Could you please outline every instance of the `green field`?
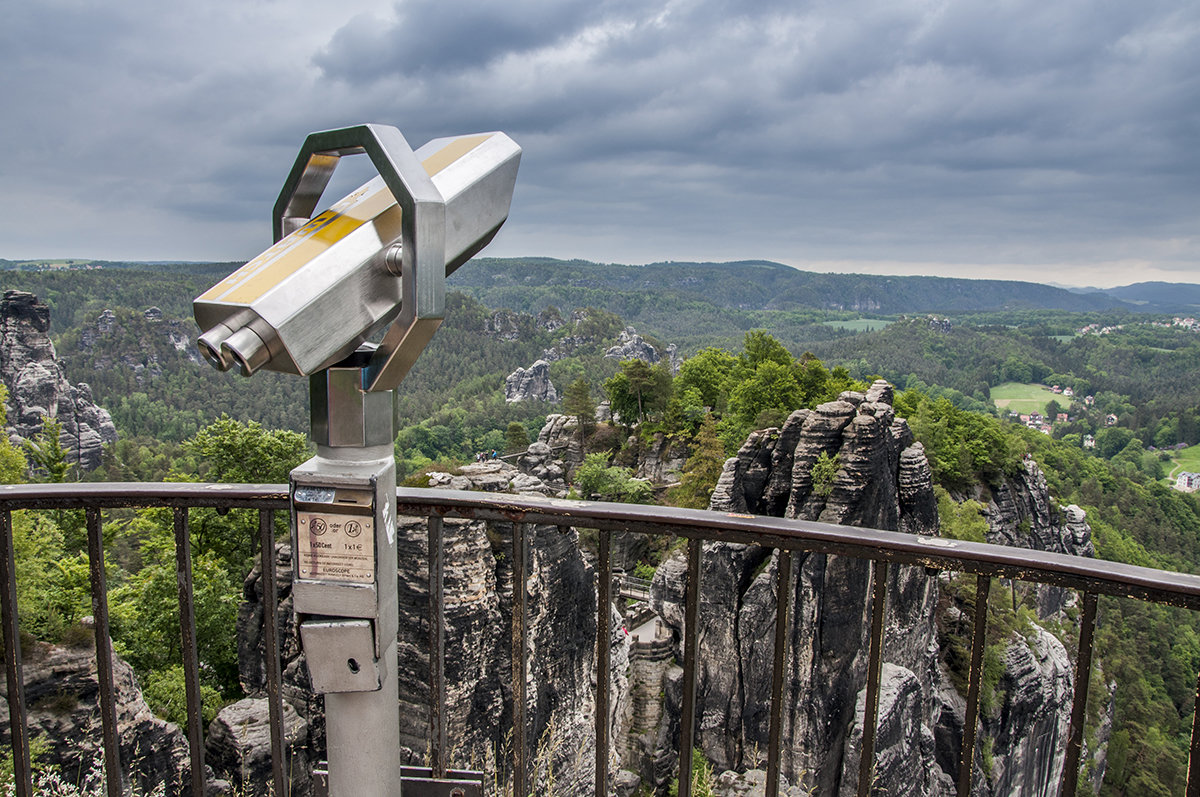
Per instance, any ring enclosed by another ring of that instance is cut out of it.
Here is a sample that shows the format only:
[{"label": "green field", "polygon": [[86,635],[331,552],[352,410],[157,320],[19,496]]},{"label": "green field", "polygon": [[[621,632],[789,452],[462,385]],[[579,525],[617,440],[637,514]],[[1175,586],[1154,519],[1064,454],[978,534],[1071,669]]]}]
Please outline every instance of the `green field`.
[{"label": "green field", "polygon": [[1010,382],[990,388],[990,395],[993,402],[999,409],[1008,409],[1019,414],[1027,414],[1033,412],[1043,412],[1047,403],[1053,399],[1065,407],[1070,403],[1069,399],[1060,394],[1056,394],[1044,385],[1036,384],[1025,384]]},{"label": "green field", "polygon": [[867,332],[881,330],[885,328],[893,322],[885,319],[878,319],[862,318],[860,319],[824,321],[823,325],[858,333],[859,332]]},{"label": "green field", "polygon": [[1172,481],[1179,472],[1200,472],[1200,445],[1195,445],[1171,453],[1171,466],[1168,470],[1168,479]]}]

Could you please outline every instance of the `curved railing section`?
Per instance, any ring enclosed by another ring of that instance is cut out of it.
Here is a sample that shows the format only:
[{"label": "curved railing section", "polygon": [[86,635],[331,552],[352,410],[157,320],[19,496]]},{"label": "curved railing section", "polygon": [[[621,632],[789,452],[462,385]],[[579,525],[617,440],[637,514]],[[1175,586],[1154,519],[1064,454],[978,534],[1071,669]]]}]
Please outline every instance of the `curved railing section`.
[{"label": "curved railing section", "polygon": [[[742,543],[780,551],[776,595],[790,595],[793,552],[836,554],[872,562],[872,589],[864,598],[872,616],[858,794],[870,794],[886,612],[887,572],[891,565],[920,566],[930,579],[943,569],[976,576],[976,606],[986,607],[992,580],[1005,578],[1077,590],[1082,604],[1070,728],[1060,794],[1074,794],[1079,771],[1098,597],[1105,594],[1200,611],[1200,577],[1049,552],[788,519],[662,507],[565,500],[491,493],[399,488],[397,514],[428,518],[430,606],[430,750],[434,778],[448,771],[444,668],[443,517],[512,523],[513,584],[522,584],[527,571],[529,527],[539,525],[592,528],[598,532],[597,607],[610,605],[614,584],[610,547],[613,533],[681,536],[688,539],[679,762],[691,762],[695,724],[701,553],[704,541]],[[168,507],[173,508],[191,758],[191,794],[205,794],[198,670],[192,602],[188,509],[197,507],[257,509],[265,596],[275,594],[273,512],[288,509],[286,485],[96,483],[0,486],[0,601],[8,688],[16,795],[32,795],[16,603],[11,511],[81,509],[86,512],[105,760],[119,762],[102,538],[102,510],[121,508]],[[512,613],[514,726],[512,760],[513,795],[529,793],[526,723],[526,595],[515,588]],[[610,611],[596,611],[596,795],[610,794],[609,747]],[[977,611],[974,618],[965,725],[959,762],[958,794],[970,794],[988,612]],[[788,601],[778,601],[769,733],[767,795],[778,794],[782,729],[782,693],[787,651]],[[274,794],[286,794],[278,632],[273,611],[264,614],[272,741]],[[1200,794],[1198,727],[1194,716],[1189,767],[1188,795]],[[106,785],[110,797],[122,794],[120,766],[107,766]],[[679,777],[679,796],[690,797],[690,777]]]}]

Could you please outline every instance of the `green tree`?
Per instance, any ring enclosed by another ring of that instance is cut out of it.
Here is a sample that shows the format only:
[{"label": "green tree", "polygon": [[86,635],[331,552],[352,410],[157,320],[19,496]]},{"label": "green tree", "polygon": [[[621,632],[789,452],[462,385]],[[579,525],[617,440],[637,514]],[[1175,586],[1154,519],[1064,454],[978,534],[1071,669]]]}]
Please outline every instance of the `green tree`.
[{"label": "green tree", "polygon": [[605,453],[588,454],[574,475],[577,490],[585,499],[629,503],[651,503],[653,499],[652,487],[644,480],[634,478],[631,469],[609,464]]},{"label": "green tree", "polygon": [[683,393],[690,389],[698,391],[702,404],[717,412],[725,411],[724,401],[727,396],[730,382],[739,366],[739,359],[724,349],[714,348],[706,348],[683,362],[675,379],[676,392]]},{"label": "green tree", "polygon": [[634,359],[621,362],[618,373],[604,383],[604,388],[614,412],[628,425],[633,421],[640,422],[652,414],[665,410],[671,397],[672,387],[672,376],[663,364],[652,366],[641,360]]},{"label": "green tree", "polygon": [[585,452],[585,440],[594,428],[596,405],[591,396],[591,384],[585,377],[580,377],[568,385],[564,394],[563,406],[565,413],[576,418],[579,443],[581,452]]},{"label": "green tree", "polygon": [[773,359],[762,360],[748,377],[734,387],[729,398],[729,413],[746,429],[755,426],[764,412],[772,413],[773,419],[780,422],[801,405],[801,391],[790,365],[784,365]]},{"label": "green tree", "polygon": [[706,416],[701,425],[684,468],[679,484],[668,491],[668,501],[676,506],[703,509],[708,507],[712,492],[720,476],[726,459],[724,445],[718,436],[715,420],[711,414]]},{"label": "green tree", "polygon": [[529,445],[528,433],[524,425],[518,421],[514,421],[509,424],[505,434],[505,440],[504,445],[506,453],[515,453],[526,450]]},{"label": "green tree", "polygon": [[73,466],[68,460],[60,442],[62,427],[58,420],[49,416],[43,416],[42,428],[36,435],[24,442],[25,453],[31,464],[31,470],[40,480],[55,483],[65,482],[69,473]]},{"label": "green tree", "polygon": [[840,467],[840,455],[831,456],[825,451],[821,451],[811,469],[812,489],[813,493],[823,498],[827,498],[832,492],[835,484],[837,473]]}]

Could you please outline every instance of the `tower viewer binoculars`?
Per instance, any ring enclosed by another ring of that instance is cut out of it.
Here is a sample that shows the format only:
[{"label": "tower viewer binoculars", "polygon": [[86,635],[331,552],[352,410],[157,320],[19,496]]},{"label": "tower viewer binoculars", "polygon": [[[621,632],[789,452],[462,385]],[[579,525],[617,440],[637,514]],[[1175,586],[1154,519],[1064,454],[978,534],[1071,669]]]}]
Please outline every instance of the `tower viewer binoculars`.
[{"label": "tower viewer binoculars", "polygon": [[[366,368],[363,387],[370,392],[396,388],[440,325],[444,312],[444,279],[492,240],[508,214],[522,150],[507,135],[498,132],[434,139],[414,152],[396,127],[364,125],[309,134],[272,211],[275,244],[194,300],[194,316],[203,333],[198,341],[202,353],[220,371],[237,366],[246,377],[262,369],[309,376],[343,360],[380,331],[388,329]],[[312,215],[342,155],[367,154],[380,174],[321,213]]]}]

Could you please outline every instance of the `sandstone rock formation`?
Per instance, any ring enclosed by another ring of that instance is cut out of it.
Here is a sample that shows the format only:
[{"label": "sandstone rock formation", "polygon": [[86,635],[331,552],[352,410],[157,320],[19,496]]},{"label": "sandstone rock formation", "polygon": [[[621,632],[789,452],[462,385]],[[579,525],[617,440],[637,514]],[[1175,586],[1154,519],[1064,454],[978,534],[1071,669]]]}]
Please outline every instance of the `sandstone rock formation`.
[{"label": "sandstone rock formation", "polygon": [[[922,447],[914,443],[906,423],[893,415],[889,385],[877,382],[867,394],[849,393],[816,409],[795,411],[782,428],[753,433],[735,458],[728,460],[710,504],[718,511],[758,513],[926,534],[936,534],[936,506]],[[792,653],[784,713],[792,737],[783,759],[784,776],[792,783],[807,777],[820,793],[838,793],[856,696],[865,684],[870,574],[869,563],[843,557],[799,553],[793,557],[792,627],[788,635]],[[766,750],[777,558],[772,550],[729,543],[706,544],[701,579],[706,608],[700,629],[701,677],[698,691],[699,745],[719,769],[745,770],[762,764],[755,758]],[[921,573],[893,567],[889,580],[889,646],[884,655],[889,663],[927,676],[916,687],[921,712],[911,723],[931,736],[933,678],[927,677],[936,643],[933,613],[937,587]],[[667,622],[682,632],[681,562],[658,569],[653,600]],[[831,483],[814,484],[811,465],[824,453],[840,465]],[[935,768],[930,748],[911,769],[922,772],[918,787],[928,794]],[[899,792],[899,773],[882,786]]]},{"label": "sandstone rock formation", "polygon": [[[891,407],[891,387],[879,381],[865,394],[849,392],[816,409],[796,411],[781,428],[753,432],[736,457],[727,461],[710,506],[725,512],[756,513],[933,535],[939,526],[929,467],[923,449]],[[857,789],[870,605],[870,564],[846,557],[794,554],[787,680],[785,684],[783,772],[787,781],[824,794],[852,795]],[[762,766],[767,742],[770,669],[773,647],[777,553],[755,547],[719,542],[705,545],[701,577],[700,671],[697,712],[698,744],[717,769],[744,772]],[[873,791],[891,796],[953,795],[965,702],[953,687],[939,657],[938,582],[918,569],[892,566],[889,571],[887,617]],[[984,773],[977,753],[973,780],[977,794],[1054,794],[1062,765],[1062,744],[1033,741],[1064,738],[1069,717],[1073,673],[1063,645],[1043,629],[1033,624],[1025,637],[1015,633],[1003,646],[1005,669],[993,713],[984,718],[979,745],[991,747],[992,769]],[[1020,517],[1033,517],[1026,544],[1086,555],[1088,534],[1080,512],[1054,511],[1039,470],[1029,461],[1022,474],[997,488],[989,517],[999,538],[1016,533]],[[683,630],[684,559],[678,556],[663,563],[654,579],[654,606],[680,640]],[[814,478],[813,466],[821,458],[834,461],[837,471]],[[671,705],[671,691],[664,680],[665,702]]]},{"label": "sandstone rock formation", "polygon": [[49,338],[50,308],[30,293],[8,290],[0,303],[0,376],[9,393],[7,406],[9,436],[15,443],[41,432],[44,417],[55,418],[61,425],[60,442],[69,461],[77,463],[85,472],[100,465],[103,445],[116,440],[116,429],[109,413],[94,403],[90,387],[86,383],[70,384],[56,358],[55,350]]},{"label": "sandstone rock formation", "polygon": [[676,373],[682,361],[675,345],[670,343],[665,352],[661,353],[655,347],[644,340],[633,327],[626,327],[620,334],[616,344],[608,349],[605,353],[604,357],[618,359],[622,361],[634,359],[639,359],[651,364],[657,363],[665,357],[672,373]]},{"label": "sandstone rock formation", "polygon": [[[504,774],[511,748],[506,736],[512,721],[510,625],[513,589],[525,588],[528,610],[529,679],[527,683],[532,775],[541,785],[552,779],[558,794],[584,794],[590,789],[594,772],[593,702],[595,605],[594,573],[582,555],[575,530],[542,525],[528,528],[528,577],[524,585],[512,584],[511,524],[447,519],[445,523],[445,584],[447,712],[454,764]],[[428,739],[428,617],[427,524],[424,518],[398,519],[402,744],[407,763],[418,765],[426,759]],[[290,619],[280,627],[284,637],[285,697],[311,725],[310,760],[323,756],[324,736],[320,697],[311,695],[302,653],[296,648]],[[261,643],[262,593],[258,568],[248,576],[239,625],[240,678],[248,692],[262,691],[265,681]],[[492,462],[460,468],[470,487],[496,485],[497,474],[513,483],[514,467]],[[275,608],[281,620],[290,613],[290,550],[281,545],[277,554],[280,580]],[[614,668],[623,673],[629,642],[615,622],[613,649]]]},{"label": "sandstone rock formation", "polygon": [[541,401],[555,404],[559,399],[557,391],[549,377],[549,362],[540,358],[527,369],[519,367],[507,377],[505,386],[506,402],[511,403],[522,401]]},{"label": "sandstone rock formation", "polygon": [[[272,791],[272,771],[268,701],[264,698],[246,698],[224,707],[210,725],[205,743],[207,765],[232,784],[236,794],[245,797],[267,797]],[[308,759],[308,725],[289,703],[284,703],[285,748],[289,756],[283,770],[289,778],[292,795],[310,794],[312,787],[312,763]]]},{"label": "sandstone rock formation", "polygon": [[[99,710],[99,686],[93,647],[64,647],[37,643],[32,649],[24,651],[24,675],[30,737],[44,740],[49,746],[40,761],[57,767],[67,783],[77,783],[102,755]],[[122,767],[138,794],[148,794],[161,785],[169,795],[182,794],[191,777],[187,740],[178,727],[155,716],[143,699],[131,666],[114,655],[114,688]],[[0,712],[0,744],[10,745],[8,712]],[[210,794],[229,794],[228,783],[212,779],[210,773]],[[0,672],[0,681],[7,696],[7,684]]]}]

